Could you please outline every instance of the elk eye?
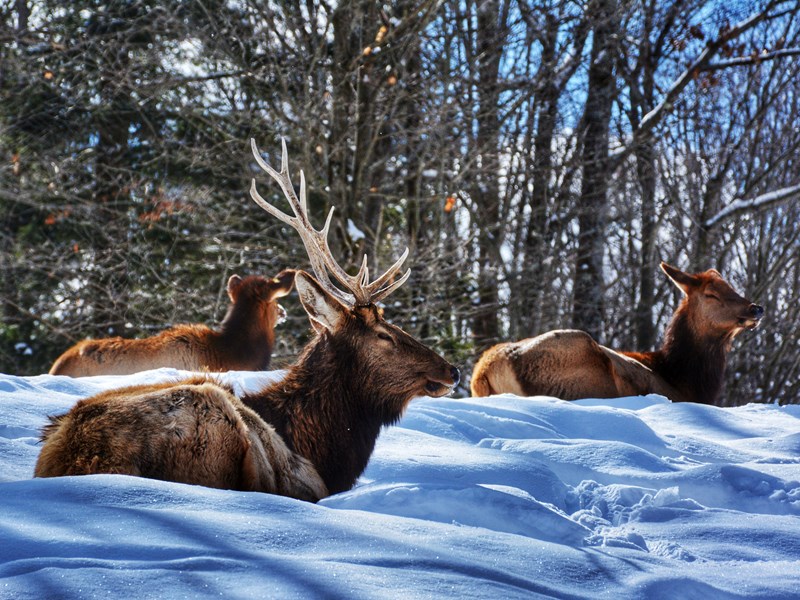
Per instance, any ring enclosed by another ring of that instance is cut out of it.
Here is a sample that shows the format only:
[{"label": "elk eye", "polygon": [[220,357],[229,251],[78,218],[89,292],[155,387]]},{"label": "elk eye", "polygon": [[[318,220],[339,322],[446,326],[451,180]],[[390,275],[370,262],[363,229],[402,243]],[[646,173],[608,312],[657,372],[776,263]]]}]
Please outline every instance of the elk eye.
[{"label": "elk eye", "polygon": [[704,297],[709,298],[717,301],[721,301],[719,297],[717,295],[710,293],[706,293]]},{"label": "elk eye", "polygon": [[394,342],[393,338],[389,335],[385,333],[379,331],[377,335],[379,339],[390,342]]}]

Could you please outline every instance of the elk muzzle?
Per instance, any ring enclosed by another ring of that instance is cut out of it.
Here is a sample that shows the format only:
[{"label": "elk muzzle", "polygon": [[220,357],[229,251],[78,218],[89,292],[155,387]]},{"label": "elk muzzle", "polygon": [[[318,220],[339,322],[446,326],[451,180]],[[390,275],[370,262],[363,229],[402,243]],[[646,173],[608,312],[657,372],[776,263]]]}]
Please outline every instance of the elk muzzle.
[{"label": "elk muzzle", "polygon": [[441,375],[433,377],[429,374],[427,382],[424,387],[427,394],[432,397],[440,397],[449,393],[460,382],[460,372],[455,366],[450,366]]},{"label": "elk muzzle", "polygon": [[745,315],[742,316],[739,321],[740,325],[748,329],[755,329],[759,324],[765,312],[762,306],[755,304],[750,304]]}]

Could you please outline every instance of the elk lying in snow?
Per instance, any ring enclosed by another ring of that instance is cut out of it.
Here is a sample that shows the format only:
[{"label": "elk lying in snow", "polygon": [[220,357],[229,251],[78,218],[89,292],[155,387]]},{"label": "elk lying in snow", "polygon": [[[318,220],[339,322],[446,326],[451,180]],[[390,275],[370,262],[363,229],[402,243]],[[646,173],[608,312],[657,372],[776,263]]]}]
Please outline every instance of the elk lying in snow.
[{"label": "elk lying in snow", "polygon": [[80,401],[67,414],[51,418],[51,423],[44,428],[42,438],[44,444],[35,468],[35,477],[46,477],[100,473],[118,473],[226,489],[266,491],[312,501],[326,496],[325,486],[311,463],[289,449],[273,428],[263,422],[259,416],[235,397],[229,389],[209,379],[199,377],[182,382],[136,386],[108,391]]},{"label": "elk lying in snow", "polygon": [[228,280],[227,291],[232,302],[218,332],[203,325],[178,325],[150,338],[138,339],[111,338],[81,341],[63,353],[54,363],[50,370],[50,375],[67,375],[75,377],[99,375],[123,375],[161,367],[171,367],[194,371],[265,370],[269,365],[275,338],[274,327],[286,314],[276,300],[291,292],[295,274],[293,270],[286,270],[270,280],[260,276],[241,277],[233,274]]},{"label": "elk lying in snow", "polygon": [[721,394],[727,354],[735,336],[744,330],[756,328],[764,312],[763,308],[742,297],[713,269],[692,276],[662,262],[661,269],[685,295],[666,330],[662,347],[653,352],[632,352],[616,351],[600,345],[585,332],[576,330],[558,330],[518,342],[495,345],[483,354],[474,369],[471,385],[472,396],[486,396],[498,393],[512,393],[520,395],[548,395],[570,400],[589,397],[605,398],[652,393],[662,394],[673,400],[715,404]]},{"label": "elk lying in snow", "polygon": [[[301,301],[317,334],[282,380],[238,401],[227,389],[211,380],[194,380],[157,386],[140,386],[106,393],[79,402],[68,414],[53,419],[43,432],[44,446],[36,466],[36,476],[100,473],[124,473],[217,487],[258,490],[312,500],[351,488],[366,466],[381,428],[397,421],[412,398],[420,395],[443,396],[458,382],[459,372],[455,367],[397,327],[386,322],[376,303],[400,286],[410,273],[392,282],[408,251],[385,273],[370,284],[365,259],[357,276],[349,276],[334,260],[326,241],[331,215],[322,230],[312,228],[306,214],[305,182],[302,172],[299,200],[289,179],[285,143],[280,174],[264,163],[252,142],[255,159],[280,184],[296,216],[291,218],[268,204],[251,185],[251,196],[260,206],[300,232],[317,278],[299,270],[295,283]],[[328,270],[347,291],[335,287],[329,278]]]}]

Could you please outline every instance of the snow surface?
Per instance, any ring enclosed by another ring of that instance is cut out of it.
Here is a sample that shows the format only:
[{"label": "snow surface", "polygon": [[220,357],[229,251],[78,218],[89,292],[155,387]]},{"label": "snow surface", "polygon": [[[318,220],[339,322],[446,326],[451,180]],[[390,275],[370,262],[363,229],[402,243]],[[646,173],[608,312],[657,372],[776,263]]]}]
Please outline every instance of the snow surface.
[{"label": "snow surface", "polygon": [[[265,494],[226,491],[118,475],[31,479],[39,449],[38,434],[48,415],[65,412],[80,398],[112,387],[180,378],[185,373],[165,368],[130,376],[75,379],[59,376],[15,377],[0,374],[0,598],[420,598],[800,598],[800,406],[747,405],[736,409],[672,403],[659,396],[570,402],[507,395],[480,399],[416,399],[399,425],[383,431],[368,469],[354,489],[313,504]],[[253,390],[281,373],[231,373],[221,376],[238,390]]]}]

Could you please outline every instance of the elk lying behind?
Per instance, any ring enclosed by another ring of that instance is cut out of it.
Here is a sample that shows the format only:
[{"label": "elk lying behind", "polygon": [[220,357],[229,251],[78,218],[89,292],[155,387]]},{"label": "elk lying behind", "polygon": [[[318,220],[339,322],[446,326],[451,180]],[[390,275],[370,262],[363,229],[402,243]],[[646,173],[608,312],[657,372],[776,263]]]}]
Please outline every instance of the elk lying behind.
[{"label": "elk lying behind", "polygon": [[232,370],[266,370],[269,365],[275,338],[274,328],[286,313],[276,300],[291,292],[294,280],[294,271],[286,270],[270,280],[260,276],[241,277],[233,274],[228,280],[227,291],[232,303],[218,331],[203,325],[178,325],[149,338],[137,339],[111,338],[81,341],[63,353],[54,363],[50,370],[50,375],[67,375],[75,377],[99,375],[123,375],[161,367],[172,367],[185,370],[218,372]]},{"label": "elk lying behind", "polygon": [[741,296],[714,269],[692,275],[683,272],[662,262],[660,267],[684,295],[667,328],[661,349],[649,352],[630,352],[613,350],[600,345],[585,332],[576,330],[558,330],[518,342],[495,345],[483,354],[474,368],[471,386],[472,396],[511,393],[527,396],[547,395],[569,400],[592,397],[604,398],[656,393],[666,396],[672,400],[715,404],[721,395],[727,356],[735,336],[744,330],[756,328],[765,310]]},{"label": "elk lying behind", "polygon": [[[289,179],[285,144],[280,174],[263,162],[253,142],[255,160],[280,184],[296,216],[291,218],[267,203],[251,185],[251,195],[261,207],[298,230],[302,238],[317,277],[299,270],[294,284],[316,334],[284,379],[238,401],[229,390],[211,380],[195,380],[159,386],[142,386],[109,392],[79,402],[67,415],[54,418],[43,434],[44,446],[34,473],[38,476],[115,472],[226,488],[259,490],[311,500],[349,489],[365,468],[382,427],[396,422],[413,396],[444,396],[459,380],[458,370],[431,350],[386,320],[376,304],[405,281],[410,272],[393,281],[408,252],[371,284],[365,260],[357,276],[349,276],[334,260],[327,243],[330,214],[323,230],[314,230],[306,215],[305,181],[302,172],[299,200]],[[347,291],[332,285],[329,271]]]}]

